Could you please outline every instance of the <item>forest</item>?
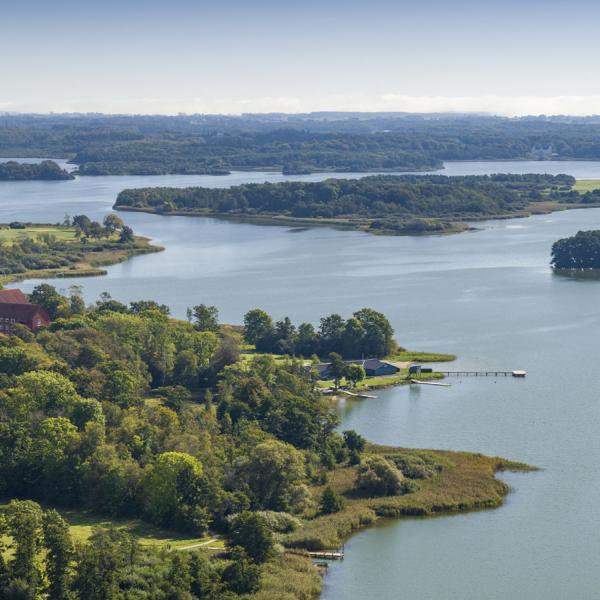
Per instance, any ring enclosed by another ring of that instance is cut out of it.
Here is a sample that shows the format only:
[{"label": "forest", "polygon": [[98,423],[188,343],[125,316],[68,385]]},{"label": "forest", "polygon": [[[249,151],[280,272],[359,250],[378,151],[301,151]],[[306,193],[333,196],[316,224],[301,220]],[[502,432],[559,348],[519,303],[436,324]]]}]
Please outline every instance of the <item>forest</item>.
[{"label": "forest", "polygon": [[551,252],[551,264],[556,269],[574,269],[579,270],[596,269],[600,269],[600,230],[591,230],[589,231],[579,231],[576,235],[558,240],[553,244]]},{"label": "forest", "polygon": [[[49,284],[39,284],[29,296],[31,302],[43,306],[52,318],[50,327],[35,334],[20,324],[13,325],[13,337],[0,335],[0,493],[6,502],[0,506],[0,596],[7,599],[92,600],[188,600],[205,599],[306,600],[319,594],[320,577],[305,550],[338,547],[351,532],[383,516],[422,515],[500,505],[509,487],[493,477],[497,469],[527,467],[478,454],[410,450],[371,446],[356,431],[337,431],[338,419],[328,400],[319,393],[315,374],[301,358],[242,353],[251,340],[267,339],[261,333],[281,330],[264,311],[255,308],[246,314],[243,328],[220,324],[217,308],[200,304],[189,309],[187,321],[171,318],[168,307],[148,299],[125,304],[103,293],[94,304],[86,306],[76,287],[65,297]],[[344,351],[344,333],[359,329],[358,343],[393,344],[391,327],[383,315],[365,307],[345,322],[338,314],[322,319],[317,339],[323,350]],[[222,544],[218,548],[146,546],[114,524],[121,518],[138,517],[148,523]],[[64,511],[88,511],[106,518],[83,539],[75,539]],[[342,339],[333,335],[343,325]]]},{"label": "forest", "polygon": [[346,219],[366,222],[372,231],[443,231],[448,225],[447,221],[509,215],[525,211],[532,202],[547,200],[577,202],[580,198],[579,194],[570,192],[575,179],[566,175],[557,176],[529,174],[453,177],[434,175],[377,175],[354,180],[331,179],[320,182],[289,182],[239,185],[227,189],[207,188],[144,188],[123,190],[117,198],[114,208],[145,210],[158,213],[253,215],[278,216],[302,219]]},{"label": "forest", "polygon": [[14,161],[2,162],[0,158],[0,181],[50,180],[65,180],[74,179],[74,176],[62,168],[54,161],[47,160],[34,164],[21,163]]},{"label": "forest", "polygon": [[276,169],[291,173],[304,173],[314,171],[405,171],[438,169],[445,160],[567,160],[600,160],[600,123],[594,118],[507,118],[460,115],[413,115],[398,113],[314,113],[303,115],[246,115],[231,117],[215,115],[149,116],[71,115],[6,115],[1,118],[0,137],[0,155],[15,157],[45,156],[70,158],[82,174],[96,175],[105,174],[224,173],[237,169]]},{"label": "forest", "polygon": [[[41,284],[30,294],[30,301],[43,306],[54,320],[49,330],[34,335],[24,326],[14,325],[14,337],[0,336],[0,492],[4,498],[28,499],[10,502],[0,513],[1,540],[12,535],[14,558],[6,565],[0,552],[0,583],[4,598],[36,597],[44,589],[50,598],[221,598],[257,591],[262,562],[274,557],[273,531],[294,531],[300,516],[309,517],[342,508],[342,500],[329,490],[321,506],[307,486],[325,482],[327,473],[338,464],[359,463],[365,440],[353,432],[337,433],[335,415],[316,390],[311,374],[298,359],[276,364],[270,356],[259,356],[248,362],[240,362],[240,334],[219,324],[215,307],[195,306],[191,323],[170,318],[168,308],[153,301],[132,302],[128,307],[104,294],[95,305],[86,307],[78,293],[63,297],[51,285]],[[139,515],[153,524],[201,535],[209,529],[223,533],[229,548],[226,561],[208,562],[200,557],[144,550],[118,531],[95,531],[88,544],[75,548],[69,538],[67,524],[55,510],[43,510],[42,506],[85,508],[113,517]],[[391,492],[409,491],[396,468],[387,467],[398,482]],[[376,485],[366,472],[356,485],[366,488]],[[41,551],[46,551],[45,568],[38,563]],[[164,591],[181,586],[187,595]]]}]

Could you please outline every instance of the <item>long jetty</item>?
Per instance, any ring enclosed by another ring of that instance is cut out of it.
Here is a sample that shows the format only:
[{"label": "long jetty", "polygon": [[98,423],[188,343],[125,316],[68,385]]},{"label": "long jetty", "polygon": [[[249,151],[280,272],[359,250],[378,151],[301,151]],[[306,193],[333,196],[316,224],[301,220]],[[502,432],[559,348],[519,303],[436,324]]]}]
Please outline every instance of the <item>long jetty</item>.
[{"label": "long jetty", "polygon": [[446,376],[491,376],[502,376],[525,377],[526,373],[525,371],[515,370],[510,371],[494,370],[490,370],[488,371],[435,371]]}]

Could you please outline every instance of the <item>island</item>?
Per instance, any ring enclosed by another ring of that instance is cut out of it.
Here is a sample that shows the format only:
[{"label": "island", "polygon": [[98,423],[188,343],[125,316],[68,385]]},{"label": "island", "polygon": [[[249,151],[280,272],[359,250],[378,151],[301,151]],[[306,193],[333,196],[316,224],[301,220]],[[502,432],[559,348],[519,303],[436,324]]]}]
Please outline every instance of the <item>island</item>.
[{"label": "island", "polygon": [[435,175],[380,175],[351,180],[345,179],[330,179],[320,182],[288,182],[238,185],[227,189],[194,187],[186,188],[144,188],[123,190],[118,196],[114,205],[115,210],[141,211],[169,215],[204,216],[247,220],[251,222],[302,225],[322,225],[351,228],[378,234],[402,234],[409,235],[455,233],[469,229],[468,221],[511,218],[575,207],[600,206],[600,197],[589,202],[589,197],[573,189],[576,180],[569,175],[499,174],[480,176],[450,177]]},{"label": "island", "polygon": [[593,270],[600,269],[600,230],[591,230],[589,231],[579,231],[576,235],[558,240],[553,244],[551,252],[551,264],[555,270],[561,271],[586,270]]},{"label": "island", "polygon": [[4,283],[31,278],[54,278],[104,275],[106,272],[102,267],[122,262],[134,256],[162,251],[162,247],[152,245],[147,238],[136,236],[131,228],[125,225],[118,216],[111,214],[105,217],[103,224],[90,220],[86,215],[80,215],[73,218],[67,217],[64,223],[55,225],[14,222],[0,226],[0,283]]},{"label": "island", "polygon": [[[340,557],[344,538],[382,518],[422,517],[499,507],[510,489],[494,475],[503,470],[528,471],[528,465],[476,453],[374,446],[353,430],[338,431],[339,418],[295,348],[286,354],[244,356],[245,347],[252,339],[257,347],[284,350],[278,330],[291,326],[286,318],[271,325],[260,308],[246,312],[243,327],[221,324],[217,307],[201,304],[189,308],[187,321],[171,317],[169,307],[148,298],[126,304],[105,294],[88,306],[76,291],[65,297],[49,284],[40,284],[27,297],[18,290],[0,290],[0,312],[26,305],[48,316],[43,327],[12,323],[10,335],[0,334],[0,402],[3,408],[0,460],[3,566],[5,589],[26,590],[29,598],[41,594],[48,578],[54,588],[73,591],[76,598],[112,598],[125,589],[130,597],[143,597],[148,590],[169,590],[168,597],[261,600],[305,600],[319,595],[322,577],[313,559]],[[369,307],[346,319],[333,315],[323,318],[314,342],[320,349],[352,353],[361,348],[381,353],[399,349],[386,318]],[[336,338],[341,318],[345,335]]]},{"label": "island", "polygon": [[39,163],[21,163],[14,161],[3,162],[0,158],[0,181],[18,181],[41,180],[47,181],[60,180],[69,180],[74,179],[73,175],[59,166],[56,162],[49,160],[45,160]]}]

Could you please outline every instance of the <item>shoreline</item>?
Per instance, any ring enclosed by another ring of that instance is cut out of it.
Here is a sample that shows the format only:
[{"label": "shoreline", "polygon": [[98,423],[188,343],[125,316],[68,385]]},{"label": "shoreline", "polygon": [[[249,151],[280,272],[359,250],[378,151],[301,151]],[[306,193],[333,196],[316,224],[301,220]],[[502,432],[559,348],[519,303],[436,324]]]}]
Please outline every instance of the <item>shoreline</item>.
[{"label": "shoreline", "polygon": [[[313,487],[313,494],[318,495],[328,484],[344,498],[345,506],[340,512],[327,515],[320,515],[304,522],[302,528],[284,535],[280,541],[285,548],[285,555],[303,556],[308,568],[319,569],[308,552],[335,552],[354,534],[387,520],[392,521],[409,518],[433,518],[497,508],[503,505],[511,487],[496,476],[503,472],[532,472],[540,469],[523,463],[473,452],[445,450],[411,449],[368,444],[363,458],[375,455],[383,456],[389,460],[413,460],[420,465],[424,463],[434,467],[434,475],[409,480],[419,487],[414,491],[403,495],[364,497],[352,490],[355,474],[355,467],[347,466],[336,468],[325,485]],[[320,570],[322,584],[326,570]],[[322,590],[314,598],[321,597]]]},{"label": "shoreline", "polygon": [[0,286],[35,279],[60,279],[102,276],[107,274],[106,270],[102,268],[125,262],[133,257],[161,252],[165,250],[164,247],[151,244],[151,239],[135,235],[134,242],[136,246],[132,248],[109,250],[98,253],[99,256],[94,259],[77,263],[72,267],[65,268],[33,270],[14,274],[0,275]]},{"label": "shoreline", "polygon": [[[569,210],[596,208],[600,208],[600,203],[580,204],[574,203],[541,202],[529,204],[526,210],[517,212],[468,218],[463,221],[449,219],[445,221],[454,225],[446,230],[402,231],[396,231],[388,229],[381,229],[373,230],[370,226],[375,219],[318,219],[270,214],[256,215],[239,213],[235,214],[221,213],[209,210],[201,211],[195,211],[175,210],[167,212],[149,208],[113,205],[113,210],[120,212],[134,212],[165,216],[197,217],[212,218],[227,221],[260,225],[287,226],[293,229],[298,228],[328,227],[333,229],[357,231],[372,235],[393,236],[410,236],[417,237],[450,235],[481,230],[469,224],[487,221],[506,220],[524,218]],[[433,220],[443,222],[443,219],[431,219]]]}]

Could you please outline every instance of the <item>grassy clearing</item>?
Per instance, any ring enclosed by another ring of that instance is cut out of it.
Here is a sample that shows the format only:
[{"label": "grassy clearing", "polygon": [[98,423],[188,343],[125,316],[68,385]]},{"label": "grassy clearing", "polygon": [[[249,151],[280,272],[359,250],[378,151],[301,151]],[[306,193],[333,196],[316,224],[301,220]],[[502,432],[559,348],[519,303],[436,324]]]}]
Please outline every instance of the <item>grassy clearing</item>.
[{"label": "grassy clearing", "polygon": [[[139,519],[131,518],[132,519],[112,518],[100,516],[89,511],[72,509],[58,509],[61,514],[70,525],[70,534],[75,542],[86,542],[95,527],[114,527],[136,537],[142,545],[155,546],[170,546],[174,548],[189,546],[202,543],[211,539],[210,537],[198,538],[168,530],[149,524]],[[0,512],[8,504],[4,502],[0,507]],[[41,503],[45,509],[50,507]],[[214,542],[215,547],[219,542]]]},{"label": "grassy clearing", "polygon": [[448,362],[456,360],[456,356],[452,354],[433,353],[429,352],[407,351],[403,351],[396,354],[388,356],[383,360],[394,362],[419,362],[423,363],[432,362]]},{"label": "grassy clearing", "polygon": [[402,369],[394,375],[388,376],[370,377],[360,382],[356,386],[355,390],[371,390],[384,388],[399,385],[403,385],[411,383],[411,379],[417,379],[425,381],[429,380],[444,379],[443,375],[439,373],[423,373],[417,376],[413,375],[409,377],[408,369]]},{"label": "grassy clearing", "polygon": [[12,229],[5,225],[0,225],[0,242],[10,242],[16,239],[27,238],[36,238],[40,235],[48,234],[54,236],[57,240],[66,241],[76,241],[75,228],[69,227],[63,227],[48,225],[31,226],[24,229]]},{"label": "grassy clearing", "polygon": [[[383,517],[429,516],[499,507],[510,489],[505,483],[495,478],[496,472],[505,470],[524,471],[533,469],[524,464],[473,453],[431,450],[413,450],[369,445],[368,452],[372,454],[384,454],[388,459],[419,460],[435,466],[435,475],[430,478],[416,480],[418,491],[400,496],[369,498],[357,496],[353,486],[356,476],[356,467],[345,467],[337,469],[327,482],[345,499],[346,506],[341,512],[306,520],[303,528],[287,535],[284,539],[286,547],[319,550],[339,547],[344,539],[354,531],[368,525]],[[325,487],[321,486],[311,490],[315,498],[319,497]]]},{"label": "grassy clearing", "polygon": [[[276,363],[282,363],[288,360],[289,356],[266,353],[262,353],[256,352],[253,348],[249,348],[248,345],[243,345],[240,355],[240,361],[244,363],[244,362],[248,362],[258,357],[269,357],[273,359]],[[306,361],[307,364],[310,364],[310,361]]]},{"label": "grassy clearing", "polygon": [[585,180],[578,180],[575,184],[572,189],[580,193],[585,193],[589,191],[593,191],[599,189],[600,189],[600,179],[587,179]]}]

